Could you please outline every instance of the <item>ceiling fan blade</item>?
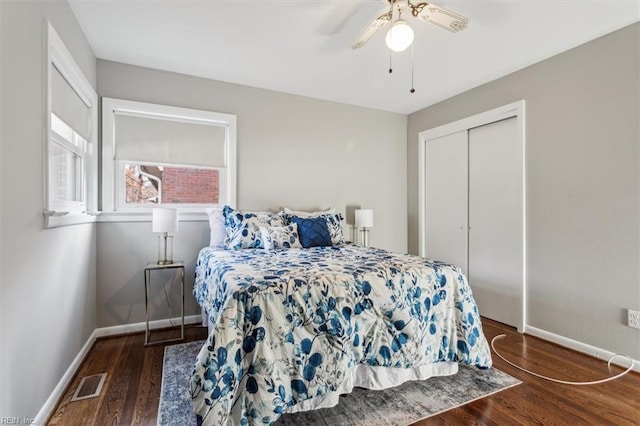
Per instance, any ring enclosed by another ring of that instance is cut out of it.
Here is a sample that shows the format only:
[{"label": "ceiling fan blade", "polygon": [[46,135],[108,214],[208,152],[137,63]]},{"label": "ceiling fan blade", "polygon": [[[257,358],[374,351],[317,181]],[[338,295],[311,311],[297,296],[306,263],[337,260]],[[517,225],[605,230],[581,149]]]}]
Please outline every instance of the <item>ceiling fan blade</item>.
[{"label": "ceiling fan blade", "polygon": [[430,3],[421,3],[413,5],[414,4],[409,3],[413,16],[420,18],[427,22],[454,33],[465,29],[469,23],[469,19],[465,17]]},{"label": "ceiling fan blade", "polygon": [[354,42],[351,46],[352,49],[357,49],[363,46],[375,33],[386,25],[392,18],[392,9],[390,11],[380,16],[373,21],[360,35]]}]

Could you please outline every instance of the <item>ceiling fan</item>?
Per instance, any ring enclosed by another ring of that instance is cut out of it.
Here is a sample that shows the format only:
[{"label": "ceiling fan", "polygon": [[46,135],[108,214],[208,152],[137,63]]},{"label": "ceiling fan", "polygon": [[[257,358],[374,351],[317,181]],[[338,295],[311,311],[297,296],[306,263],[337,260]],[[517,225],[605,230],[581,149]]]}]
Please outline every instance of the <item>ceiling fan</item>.
[{"label": "ceiling fan", "polygon": [[389,4],[389,8],[388,12],[381,15],[371,22],[354,42],[350,48],[355,49],[361,48],[376,32],[384,27],[389,23],[393,21],[395,8],[397,11],[397,18],[393,23],[386,37],[386,43],[389,48],[395,51],[404,51],[413,41],[413,31],[409,25],[401,18],[403,11],[409,13],[415,18],[417,18],[441,28],[455,33],[466,28],[469,22],[469,19],[448,10],[427,2],[413,3],[409,0],[387,0]]}]

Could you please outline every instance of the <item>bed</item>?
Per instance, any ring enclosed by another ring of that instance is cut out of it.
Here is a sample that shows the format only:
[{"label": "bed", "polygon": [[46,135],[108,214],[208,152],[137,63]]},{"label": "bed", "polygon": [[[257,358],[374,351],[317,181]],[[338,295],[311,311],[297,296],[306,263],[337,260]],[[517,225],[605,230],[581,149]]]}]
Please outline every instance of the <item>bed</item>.
[{"label": "bed", "polygon": [[491,367],[491,357],[476,304],[464,274],[455,266],[414,256],[343,243],[309,248],[291,247],[280,250],[266,250],[262,247],[246,248],[205,248],[200,251],[196,266],[194,294],[210,324],[210,334],[197,357],[191,379],[191,396],[198,423],[210,425],[243,424],[274,424],[282,414],[336,405],[340,394],[351,392],[354,386],[377,389],[395,386],[405,381],[455,374],[459,362],[485,369]]},{"label": "bed", "polygon": [[196,359],[191,379],[191,396],[198,424],[215,425],[240,424],[274,424],[282,414],[337,405],[340,394],[348,393],[356,386],[372,389],[388,388],[407,381],[456,374],[459,362],[485,369],[491,367],[491,356],[471,290],[462,271],[455,266],[414,256],[345,243],[341,229],[342,216],[331,210],[308,216],[291,211],[276,214],[239,212],[226,206],[222,212],[210,212],[211,246],[203,248],[198,255],[193,292],[209,325],[209,335]]}]

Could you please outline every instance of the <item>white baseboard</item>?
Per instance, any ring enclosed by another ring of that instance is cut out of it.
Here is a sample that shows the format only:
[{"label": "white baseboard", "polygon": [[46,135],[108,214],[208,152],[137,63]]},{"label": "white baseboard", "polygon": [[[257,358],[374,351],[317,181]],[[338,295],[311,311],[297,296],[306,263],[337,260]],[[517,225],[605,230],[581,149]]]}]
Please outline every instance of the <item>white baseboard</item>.
[{"label": "white baseboard", "polygon": [[[97,338],[145,331],[146,327],[146,322],[98,328],[93,331],[46,401],[37,414],[32,424],[35,425],[43,425],[53,413],[57,404],[63,396],[65,391],[73,379],[80,366],[95,342]],[[180,325],[180,317],[169,319],[150,321],[149,325],[150,329],[163,328]],[[202,323],[202,318],[200,314],[197,315],[185,316],[185,325],[198,324]]]},{"label": "white baseboard", "polygon": [[57,403],[63,395],[67,387],[71,382],[76,373],[92,346],[96,339],[96,334],[97,330],[94,330],[85,343],[48,398],[37,414],[32,424],[37,425],[44,425],[48,418],[52,415]]},{"label": "white baseboard", "polygon": [[[128,334],[143,331],[146,329],[146,323],[144,322],[106,327],[96,329],[96,337],[104,337],[124,334]],[[177,326],[180,324],[180,317],[174,318],[160,320],[150,321],[149,326],[151,330],[159,328],[163,328]],[[200,314],[196,315],[185,316],[185,325],[189,325],[197,323],[201,323],[202,319]]]},{"label": "white baseboard", "polygon": [[[526,324],[524,332],[525,333],[559,345],[597,358],[608,362],[615,353],[581,342],[540,329],[527,325]],[[616,357],[610,363],[626,368],[630,367],[627,359],[620,357]],[[640,372],[640,360],[632,359],[634,363],[633,371]]]}]

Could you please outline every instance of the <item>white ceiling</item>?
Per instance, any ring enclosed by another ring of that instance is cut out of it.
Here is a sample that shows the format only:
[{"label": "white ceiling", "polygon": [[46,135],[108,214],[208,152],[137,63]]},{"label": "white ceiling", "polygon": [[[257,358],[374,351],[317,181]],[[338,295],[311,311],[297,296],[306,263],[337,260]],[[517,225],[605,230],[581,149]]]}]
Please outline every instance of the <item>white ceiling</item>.
[{"label": "white ceiling", "polygon": [[393,55],[393,73],[389,75],[389,52],[384,43],[385,30],[380,31],[360,50],[351,50],[349,46],[369,22],[388,9],[386,0],[136,0],[70,0],[71,7],[98,58],[323,99],[401,113],[410,113],[569,49],[640,20],[640,2],[636,0],[575,0],[571,1],[535,0],[439,0],[435,4],[470,18],[470,25],[464,31],[454,34],[410,17],[405,17],[415,31],[415,93],[411,94],[411,50]]}]

